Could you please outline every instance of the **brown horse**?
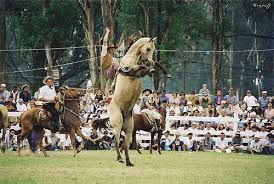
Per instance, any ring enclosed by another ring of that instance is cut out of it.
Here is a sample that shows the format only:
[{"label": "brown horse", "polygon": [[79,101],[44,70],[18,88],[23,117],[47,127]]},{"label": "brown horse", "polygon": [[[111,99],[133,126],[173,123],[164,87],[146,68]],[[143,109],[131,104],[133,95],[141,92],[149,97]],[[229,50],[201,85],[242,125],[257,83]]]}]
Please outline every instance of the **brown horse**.
[{"label": "brown horse", "polygon": [[1,130],[1,125],[3,130],[2,135],[1,143],[2,145],[1,150],[4,154],[6,147],[5,142],[6,140],[5,139],[8,123],[9,125],[8,118],[8,109],[4,106],[1,105],[0,108],[0,126],[1,124],[0,128]]},{"label": "brown horse", "polygon": [[[74,157],[76,156],[77,152],[76,150],[75,133],[81,137],[86,140],[90,140],[88,137],[84,136],[80,130],[80,120],[78,115],[79,111],[79,100],[80,94],[79,90],[72,89],[66,88],[59,93],[56,97],[56,102],[55,107],[59,112],[61,121],[65,128],[67,133],[69,133],[71,139],[71,143],[73,147]],[[30,132],[33,128],[36,132],[38,137],[38,144],[45,157],[49,157],[42,145],[42,140],[45,132],[44,128],[51,130],[55,129],[52,125],[51,120],[52,115],[47,109],[48,104],[44,104],[43,108],[34,108],[30,109],[23,113],[20,117],[20,122],[22,131],[18,137],[17,144],[17,151],[20,156],[20,143]]]},{"label": "brown horse", "polygon": [[[133,115],[134,123],[134,129],[132,135],[132,143],[133,149],[136,149],[141,155],[141,151],[140,151],[136,141],[136,131],[140,130],[144,130],[145,131],[150,132],[153,127],[152,126],[147,119],[147,118],[140,114],[135,114]],[[162,130],[159,130],[159,131],[151,133],[150,150],[150,154],[152,154],[152,146],[154,142],[154,137],[155,133],[158,133],[158,153],[161,154],[160,146],[160,142],[162,135]],[[161,125],[161,129],[165,129],[166,117],[166,107],[163,103],[159,109],[159,111],[162,117]]]}]

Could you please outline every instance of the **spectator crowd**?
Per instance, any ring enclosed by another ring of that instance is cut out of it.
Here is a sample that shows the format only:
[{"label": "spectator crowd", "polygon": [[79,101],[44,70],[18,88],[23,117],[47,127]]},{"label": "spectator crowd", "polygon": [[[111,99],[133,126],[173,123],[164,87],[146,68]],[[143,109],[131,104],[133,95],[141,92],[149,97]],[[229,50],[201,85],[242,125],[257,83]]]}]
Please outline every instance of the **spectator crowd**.
[{"label": "spectator crowd", "polygon": [[[239,100],[232,88],[228,90],[226,95],[219,89],[215,95],[211,95],[209,89],[205,83],[197,95],[194,91],[190,94],[183,93],[185,92],[168,94],[164,91],[159,94],[155,91],[150,94],[150,98],[154,100],[157,109],[162,103],[167,103],[167,116],[219,117],[226,118],[234,118],[238,120],[238,124],[237,131],[233,130],[233,124],[228,121],[221,122],[209,121],[202,121],[174,120],[166,122],[166,129],[161,140],[161,148],[164,150],[193,151],[202,150],[213,150],[217,152],[237,152],[242,153],[244,149],[244,143],[243,138],[250,138],[250,142],[248,142],[246,151],[253,154],[259,153],[274,154],[273,130],[274,126],[274,111],[272,101],[272,97],[268,96],[267,91],[262,91],[261,96],[257,98],[253,96],[251,91],[247,90],[244,98]],[[92,139],[92,141],[84,141],[77,137],[77,145],[89,150],[102,149],[108,150],[113,148],[113,138],[110,131],[99,132],[91,129],[91,118],[103,118],[108,116],[108,105],[112,98],[113,92],[111,89],[106,96],[100,90],[88,89],[84,97],[82,97],[80,105],[80,111],[82,118],[82,131]],[[43,105],[37,98],[39,90],[31,96],[29,85],[23,85],[20,90],[15,86],[8,92],[6,84],[1,84],[0,89],[0,105],[6,105],[9,111],[25,112],[28,109]],[[67,134],[52,133],[48,132],[43,140],[43,146],[48,150],[64,150],[71,149],[71,143]],[[14,149],[16,144],[16,131],[11,128],[9,132],[6,136],[7,145],[9,149]],[[203,131],[205,136],[201,140],[195,137],[197,131]],[[139,99],[133,110],[136,113],[140,113]],[[231,141],[227,141],[226,134],[231,135],[231,131],[235,133],[232,137]],[[181,136],[183,131],[188,131],[187,136]],[[16,120],[11,117],[10,121],[16,124]],[[215,137],[217,131],[219,137]]]}]

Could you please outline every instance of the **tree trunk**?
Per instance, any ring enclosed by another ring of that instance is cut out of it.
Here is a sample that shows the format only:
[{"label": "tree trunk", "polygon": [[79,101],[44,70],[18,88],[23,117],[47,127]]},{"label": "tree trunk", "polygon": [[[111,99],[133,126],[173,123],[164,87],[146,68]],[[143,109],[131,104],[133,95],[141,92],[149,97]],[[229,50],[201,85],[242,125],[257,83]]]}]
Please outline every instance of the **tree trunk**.
[{"label": "tree trunk", "polygon": [[89,62],[90,78],[93,87],[95,87],[97,80],[97,65],[95,55],[95,50],[94,45],[95,47],[94,34],[94,22],[93,5],[94,1],[90,0],[79,0],[81,11],[86,38],[88,46],[89,56]]},{"label": "tree trunk", "polygon": [[116,30],[116,19],[118,11],[117,11],[120,4],[120,0],[101,0],[101,7],[103,22],[104,27],[110,27],[111,31],[109,35],[109,41],[112,42],[114,41]]},{"label": "tree trunk", "polygon": [[222,37],[221,35],[223,34],[221,28],[223,16],[222,15],[222,0],[214,0],[213,3],[213,16],[212,20],[213,24],[212,26],[213,30],[212,39],[212,46],[214,53],[213,51],[212,68],[212,72],[213,92],[215,95],[216,90],[220,88],[220,84],[221,68],[221,55],[219,51],[221,50],[222,46]]},{"label": "tree trunk", "polygon": [[[0,50],[6,50],[6,19],[5,10],[6,8],[5,4],[5,0],[0,0]],[[0,51],[0,80],[2,83],[6,83],[7,81],[7,67],[6,52],[2,51]]]},{"label": "tree trunk", "polygon": [[150,37],[149,28],[149,11],[147,7],[145,7],[145,5],[140,2],[139,1],[139,5],[142,7],[144,15],[145,25],[145,35],[148,37]]},{"label": "tree trunk", "polygon": [[45,52],[47,60],[47,75],[49,76],[53,76],[53,66],[52,68],[53,64],[53,59],[51,49],[50,43],[49,41],[45,41],[45,45],[44,43],[45,48]]}]

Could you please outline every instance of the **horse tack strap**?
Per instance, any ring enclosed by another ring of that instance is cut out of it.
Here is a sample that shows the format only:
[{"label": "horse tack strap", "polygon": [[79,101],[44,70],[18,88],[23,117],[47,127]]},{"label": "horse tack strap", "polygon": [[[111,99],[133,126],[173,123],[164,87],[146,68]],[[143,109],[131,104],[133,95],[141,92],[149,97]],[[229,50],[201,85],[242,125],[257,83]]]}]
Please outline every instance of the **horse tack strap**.
[{"label": "horse tack strap", "polygon": [[48,118],[47,112],[43,109],[41,109],[38,113],[38,121],[45,120]]}]

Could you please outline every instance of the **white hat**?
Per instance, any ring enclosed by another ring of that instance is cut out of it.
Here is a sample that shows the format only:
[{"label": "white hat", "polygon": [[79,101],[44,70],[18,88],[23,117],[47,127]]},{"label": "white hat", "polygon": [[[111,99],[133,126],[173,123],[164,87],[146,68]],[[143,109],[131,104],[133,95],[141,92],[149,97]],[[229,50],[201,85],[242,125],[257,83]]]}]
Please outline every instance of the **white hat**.
[{"label": "white hat", "polygon": [[23,102],[23,99],[21,98],[17,101],[19,102]]},{"label": "white hat", "polygon": [[6,84],[2,83],[1,86],[2,87],[6,88]]},{"label": "white hat", "polygon": [[267,94],[267,91],[262,91],[262,94]]},{"label": "white hat", "polygon": [[43,79],[43,83],[46,84],[47,80],[51,79],[52,80],[54,81],[55,80],[54,77],[48,76]]}]

